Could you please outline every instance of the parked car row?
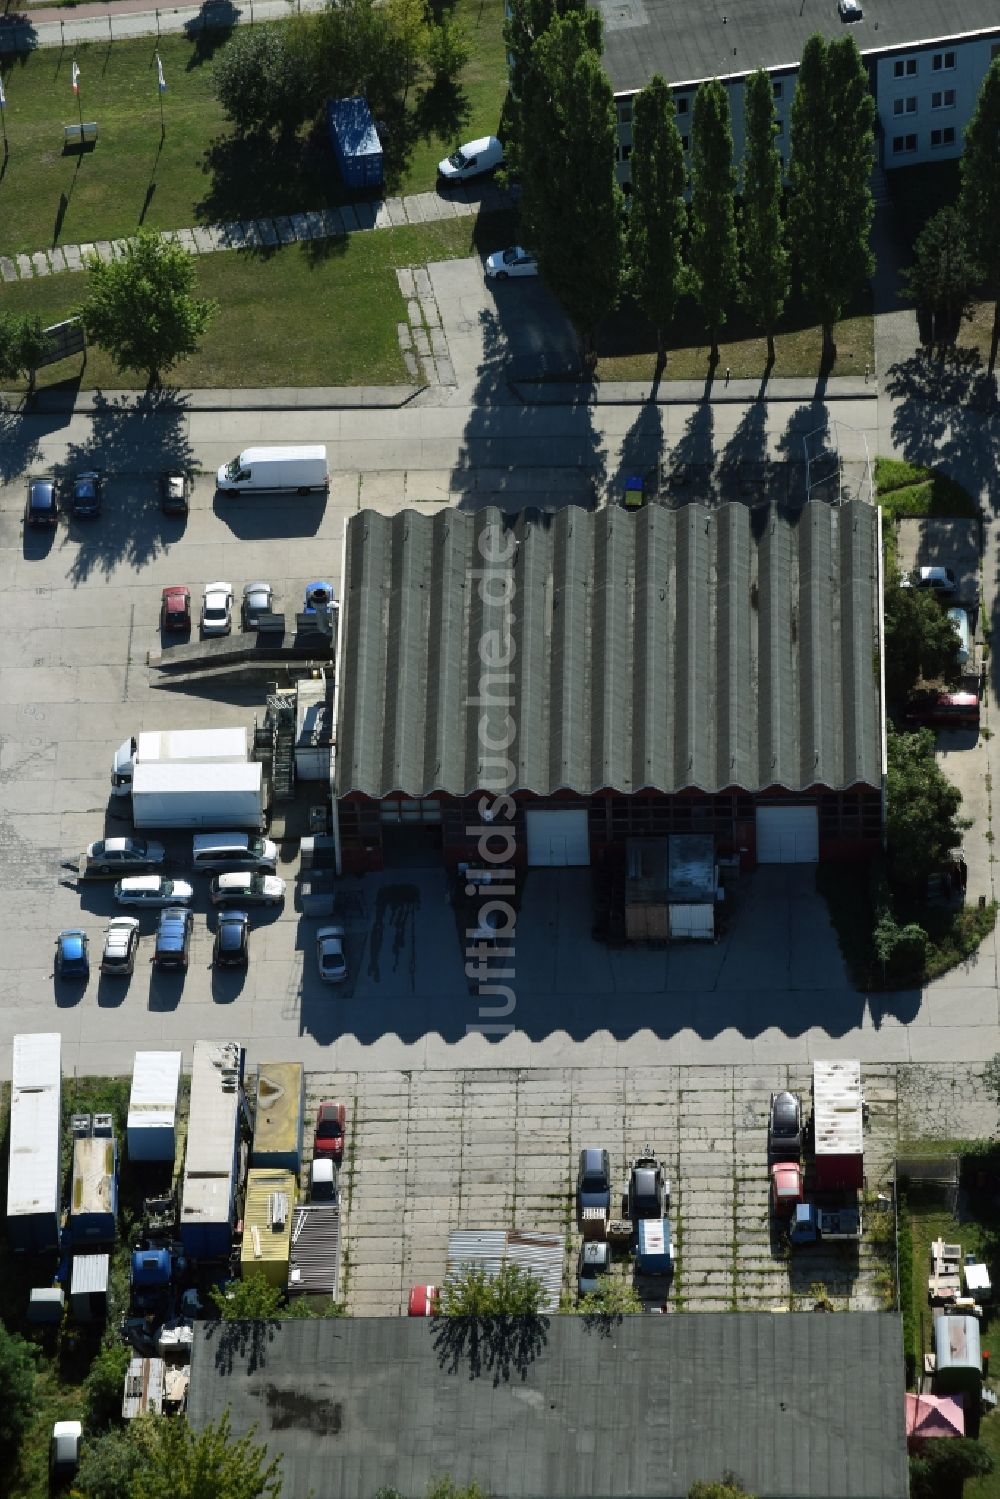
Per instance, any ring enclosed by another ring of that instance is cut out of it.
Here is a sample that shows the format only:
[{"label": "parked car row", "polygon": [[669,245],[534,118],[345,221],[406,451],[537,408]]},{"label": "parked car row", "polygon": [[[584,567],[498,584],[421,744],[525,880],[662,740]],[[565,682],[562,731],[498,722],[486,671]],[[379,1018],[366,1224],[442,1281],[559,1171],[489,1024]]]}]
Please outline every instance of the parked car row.
[{"label": "parked car row", "polygon": [[[160,911],[156,930],[152,963],[163,970],[187,971],[194,924],[193,913],[187,905],[165,905]],[[105,929],[100,971],[107,976],[130,977],[134,972],[140,938],[140,920],[133,916],[117,916],[110,919]],[[245,911],[229,909],[220,915],[213,941],[213,966],[245,968],[249,960],[249,916]],[[56,972],[62,979],[86,981],[90,974],[89,939],[84,929],[70,928],[61,932],[56,940]]]},{"label": "parked car row", "polygon": [[[24,518],[27,527],[55,527],[61,509],[73,519],[93,519],[99,516],[103,507],[104,475],[100,469],[82,470],[62,482],[53,475],[29,476]],[[170,471],[159,477],[160,502],[163,513],[187,515],[189,507],[191,481],[189,475],[181,471]]]},{"label": "parked car row", "polygon": [[[201,633],[206,636],[225,635],[231,633],[234,604],[234,588],[228,581],[220,580],[204,584],[200,616]],[[188,633],[192,626],[192,594],[188,585],[165,586],[161,594],[161,628],[167,633]],[[244,585],[241,602],[241,624],[245,632],[258,630],[261,616],[273,611],[273,589],[267,581],[257,580]]]}]

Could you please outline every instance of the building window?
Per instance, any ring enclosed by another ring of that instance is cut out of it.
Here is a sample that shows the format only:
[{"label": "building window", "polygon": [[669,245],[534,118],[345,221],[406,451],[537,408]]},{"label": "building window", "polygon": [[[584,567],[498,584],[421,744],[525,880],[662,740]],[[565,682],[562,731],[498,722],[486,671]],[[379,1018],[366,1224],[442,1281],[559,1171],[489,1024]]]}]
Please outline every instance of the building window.
[{"label": "building window", "polygon": [[897,117],[907,114],[915,114],[917,110],[917,100],[916,96],[910,96],[903,98],[896,98],[893,102],[893,115]]},{"label": "building window", "polygon": [[783,95],[783,80],[773,80],[773,95],[776,100],[782,99]]},{"label": "building window", "polygon": [[917,138],[915,134],[893,136],[893,154],[902,154],[915,152],[917,148]]},{"label": "building window", "polygon": [[622,99],[617,102],[617,115],[619,124],[631,124],[633,117],[633,103],[632,99]]},{"label": "building window", "polygon": [[991,46],[991,60],[995,60],[1000,54],[1000,43],[993,43]]},{"label": "building window", "polygon": [[931,106],[933,110],[944,109],[950,109],[955,108],[956,92],[953,88],[941,91],[933,91],[931,99]]},{"label": "building window", "polygon": [[684,115],[688,113],[689,109],[689,97],[683,96],[676,101],[676,110],[677,114]]},{"label": "building window", "polygon": [[689,137],[686,135],[682,135],[681,138],[682,147],[685,152],[687,152],[689,148]]},{"label": "building window", "polygon": [[953,70],[956,65],[956,55],[954,51],[948,51],[941,53],[936,53],[932,55],[932,71]]},{"label": "building window", "polygon": [[938,148],[953,145],[955,141],[955,132],[954,127],[944,127],[940,129],[935,129],[931,131],[930,144],[932,148]]},{"label": "building window", "polygon": [[621,149],[621,161],[627,161],[630,159],[632,152],[632,145],[623,145]]},{"label": "building window", "polygon": [[894,62],[894,77],[899,78],[916,76],[917,72],[917,58],[910,58],[908,59],[899,59]]},{"label": "building window", "polygon": [[780,137],[783,135],[784,127],[784,122],[780,119],[775,120],[774,133],[776,137]]}]

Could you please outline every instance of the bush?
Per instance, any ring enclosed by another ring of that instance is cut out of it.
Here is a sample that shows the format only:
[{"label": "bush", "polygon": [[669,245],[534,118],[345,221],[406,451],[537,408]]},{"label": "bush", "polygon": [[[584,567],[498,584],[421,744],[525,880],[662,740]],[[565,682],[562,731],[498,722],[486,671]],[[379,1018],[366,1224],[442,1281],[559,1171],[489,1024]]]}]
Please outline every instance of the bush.
[{"label": "bush", "polygon": [[[302,123],[315,103],[310,52],[306,46],[291,44],[285,24],[264,24],[237,28],[221,51],[211,73],[217,98],[239,134],[292,131]],[[303,33],[301,29],[296,35],[302,40]]]},{"label": "bush", "polygon": [[962,1484],[968,1479],[987,1477],[992,1473],[994,1465],[991,1454],[979,1441],[969,1438],[951,1438],[946,1440],[932,1440],[927,1442],[919,1455],[910,1459],[911,1499],[950,1499],[953,1494],[961,1494]]},{"label": "bush", "polygon": [[471,51],[465,29],[453,16],[445,12],[439,24],[431,28],[427,45],[427,59],[436,85],[453,84],[468,62]]},{"label": "bush", "polygon": [[12,1334],[0,1322],[0,1448],[9,1450],[15,1447],[32,1416],[34,1408],[35,1371],[34,1350],[20,1335]]},{"label": "bush", "polygon": [[128,1368],[130,1354],[127,1346],[118,1342],[102,1346],[95,1358],[85,1381],[86,1425],[88,1432],[94,1432],[109,1425],[121,1415],[124,1382]]},{"label": "bush", "polygon": [[877,457],[874,463],[874,476],[877,498],[887,518],[906,516],[953,516],[975,518],[978,514],[978,508],[973,498],[963,486],[949,476],[926,466],[912,464],[901,460]]}]

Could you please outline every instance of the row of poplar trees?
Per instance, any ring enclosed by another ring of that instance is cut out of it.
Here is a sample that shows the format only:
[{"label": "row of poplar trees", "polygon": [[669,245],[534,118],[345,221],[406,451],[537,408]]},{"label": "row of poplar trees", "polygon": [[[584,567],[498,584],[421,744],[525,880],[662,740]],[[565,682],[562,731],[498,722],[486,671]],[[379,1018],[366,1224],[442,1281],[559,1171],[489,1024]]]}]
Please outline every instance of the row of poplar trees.
[{"label": "row of poplar trees", "polygon": [[693,295],[703,314],[716,364],[719,332],[738,304],[767,338],[769,368],[774,360],[774,338],[794,277],[822,325],[824,362],[833,362],[833,327],[874,269],[870,242],[875,109],[861,55],[851,37],[830,43],[817,34],[805,46],[791,108],[791,151],[786,198],[771,78],[761,69],[745,85],[745,144],[740,177],[735,166],[728,90],[718,79],[701,84],[695,95],[691,117],[689,174],[668,83],[657,74],[633,100],[632,192],[626,209],[615,177],[616,115],[612,88],[601,63],[602,17],[582,0],[513,0],[506,25],[512,72],[514,154],[523,182],[522,221],[543,276],[569,315],[580,337],[585,363],[593,363],[595,331],[624,292],[632,295],[656,331],[659,369],[664,366],[666,338],[681,295]]}]

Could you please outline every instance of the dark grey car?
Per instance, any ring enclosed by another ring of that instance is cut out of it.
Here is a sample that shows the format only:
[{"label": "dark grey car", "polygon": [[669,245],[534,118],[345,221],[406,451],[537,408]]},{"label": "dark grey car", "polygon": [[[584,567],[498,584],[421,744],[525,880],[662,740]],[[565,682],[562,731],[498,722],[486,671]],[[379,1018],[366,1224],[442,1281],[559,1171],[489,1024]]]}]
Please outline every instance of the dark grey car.
[{"label": "dark grey car", "polygon": [[581,1150],[580,1154],[576,1193],[578,1216],[587,1208],[597,1208],[610,1215],[611,1187],[610,1164],[608,1151],[594,1147]]},{"label": "dark grey car", "polygon": [[772,1159],[799,1160],[802,1148],[802,1118],[801,1099],[797,1094],[786,1091],[771,1094],[768,1133],[768,1152]]}]

